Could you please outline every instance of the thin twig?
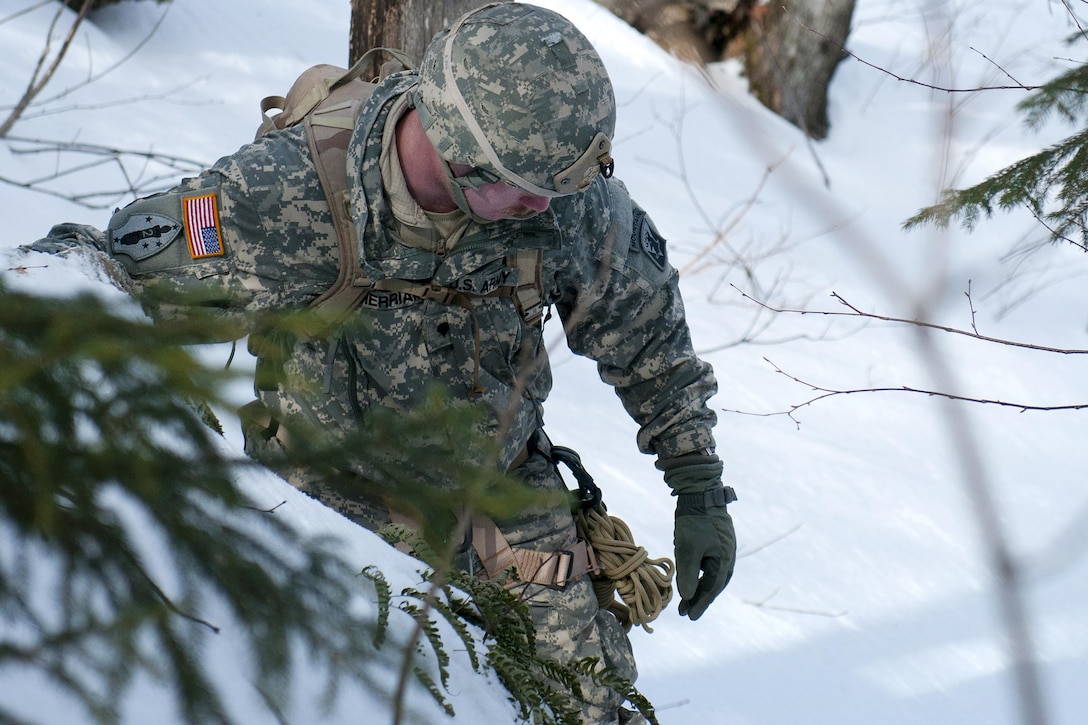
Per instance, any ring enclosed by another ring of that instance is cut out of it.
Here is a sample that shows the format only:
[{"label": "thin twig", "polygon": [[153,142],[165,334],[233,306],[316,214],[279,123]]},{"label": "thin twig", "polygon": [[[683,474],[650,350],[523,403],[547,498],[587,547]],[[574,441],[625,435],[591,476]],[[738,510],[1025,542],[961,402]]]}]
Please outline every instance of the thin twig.
[{"label": "thin twig", "polygon": [[747,549],[737,555],[738,558],[743,558],[751,556],[780,542],[792,535],[801,529],[802,524],[797,524],[792,529],[769,540],[751,549]]},{"label": "thin twig", "polygon": [[787,416],[800,428],[800,421],[794,417],[794,413],[804,407],[810,406],[822,400],[834,397],[866,393],[877,393],[904,392],[956,401],[976,403],[1017,409],[1021,412],[1032,411],[1067,411],[1088,409],[1088,403],[1080,404],[1067,404],[1050,406],[1022,403],[962,395],[943,391],[904,386],[871,387],[865,388],[831,388],[812,383],[785,371],[768,358],[764,357],[765,361],[773,367],[776,372],[799,384],[803,385],[820,394],[798,404],[791,404],[788,410],[762,413],[723,408],[723,412],[759,417]]},{"label": "thin twig", "polygon": [[[885,74],[901,82],[947,93],[972,93],[985,90],[1018,90],[1031,91],[1042,87],[1042,85],[1028,85],[1020,83],[1013,85],[988,85],[960,88],[946,87],[923,82],[912,78],[901,76],[887,69],[866,60],[857,55],[848,49],[841,43],[818,31],[812,27],[794,18],[797,23],[806,30],[819,36],[850,57],[866,66]],[[783,9],[790,15],[789,10]]]},{"label": "thin twig", "polygon": [[1088,350],[1060,348],[1016,341],[988,336],[969,331],[929,322],[882,315],[862,310],[852,305],[834,291],[830,295],[846,308],[851,312],[778,308],[756,299],[733,285],[742,296],[754,303],[772,312],[786,314],[863,318],[907,325],[941,331],[987,342],[1020,348],[1067,355],[1077,355],[1088,354]]},{"label": "thin twig", "polygon": [[52,34],[64,10],[63,4],[59,9],[51,25],[41,54],[38,59],[35,69],[22,96],[9,115],[0,125],[0,138],[5,138],[26,109],[34,99],[45,87],[55,74],[75,37],[76,32],[92,6],[92,0],[84,0],[80,10],[72,24],[55,58],[47,65],[51,44]]},{"label": "thin twig", "polygon": [[840,618],[847,615],[849,611],[834,612],[830,612],[769,604],[768,602],[779,594],[779,590],[776,590],[762,600],[742,600],[744,603],[758,608],[792,613],[831,618]]}]

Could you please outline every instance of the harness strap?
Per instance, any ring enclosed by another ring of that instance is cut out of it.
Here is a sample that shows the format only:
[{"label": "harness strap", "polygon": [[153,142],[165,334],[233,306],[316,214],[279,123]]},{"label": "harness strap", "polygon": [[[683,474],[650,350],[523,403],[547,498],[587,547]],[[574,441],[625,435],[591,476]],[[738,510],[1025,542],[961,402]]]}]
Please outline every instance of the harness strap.
[{"label": "harness strap", "polygon": [[472,519],[472,544],[481,561],[487,579],[495,579],[505,571],[512,568],[514,577],[506,583],[508,588],[523,583],[533,583],[545,586],[561,588],[584,575],[600,572],[593,548],[584,539],[577,539],[569,549],[552,552],[543,552],[511,547],[495,523],[489,518],[475,515]]},{"label": "harness strap", "polygon": [[544,302],[542,288],[543,249],[525,250],[507,256],[506,261],[507,266],[518,269],[518,281],[511,293],[525,322],[530,325],[536,325],[543,316]]},{"label": "harness strap", "polygon": [[323,322],[334,322],[353,309],[368,291],[369,282],[359,266],[357,236],[349,208],[349,195],[347,179],[347,151],[351,136],[358,104],[358,99],[315,110],[306,119],[307,138],[320,182],[330,208],[336,233],[339,258],[338,276],[335,283],[311,303],[311,308],[319,311]]}]

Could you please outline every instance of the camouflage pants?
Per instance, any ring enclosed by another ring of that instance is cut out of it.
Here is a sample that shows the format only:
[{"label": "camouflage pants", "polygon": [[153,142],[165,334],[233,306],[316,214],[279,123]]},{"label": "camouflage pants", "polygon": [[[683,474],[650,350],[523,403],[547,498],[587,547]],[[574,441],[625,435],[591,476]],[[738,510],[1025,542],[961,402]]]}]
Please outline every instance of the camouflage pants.
[{"label": "camouflage pants", "polygon": [[[535,627],[538,652],[561,663],[593,656],[631,682],[638,676],[630,643],[622,627],[614,615],[600,608],[588,575],[583,577],[561,589],[532,584],[523,584],[513,590],[526,602]],[[513,520],[499,522],[499,527],[511,546],[549,552],[567,548],[577,537],[573,518],[566,507],[555,509],[529,511]],[[623,695],[597,685],[586,677],[580,684],[584,697],[582,719],[584,723],[616,725]],[[547,490],[560,490],[566,486],[554,466],[542,453],[537,452],[513,472],[532,487]]]},{"label": "camouflage pants", "polygon": [[[534,584],[519,584],[511,590],[526,605],[535,627],[538,654],[563,663],[593,657],[633,683],[637,672],[630,643],[623,628],[614,615],[600,608],[588,576],[583,576],[562,589]],[[391,520],[389,510],[380,502],[346,497],[307,474],[306,468],[286,464],[280,442],[255,425],[246,429],[246,452],[269,467],[290,483],[366,529],[376,530]],[[577,538],[574,521],[567,507],[527,510],[513,519],[497,523],[510,546],[551,553],[565,548]],[[597,684],[585,676],[579,683],[583,695],[581,721],[589,725],[615,725],[619,724],[623,694]],[[565,485],[553,463],[540,452],[535,452],[513,472],[531,487],[542,490],[562,490]]]}]

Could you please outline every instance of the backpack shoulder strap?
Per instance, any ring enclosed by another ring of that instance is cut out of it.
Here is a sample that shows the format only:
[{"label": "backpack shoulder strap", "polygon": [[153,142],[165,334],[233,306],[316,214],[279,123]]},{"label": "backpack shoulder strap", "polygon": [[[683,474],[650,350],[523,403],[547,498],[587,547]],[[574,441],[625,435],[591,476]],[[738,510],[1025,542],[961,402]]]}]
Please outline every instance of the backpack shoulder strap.
[{"label": "backpack shoulder strap", "polygon": [[333,65],[321,64],[310,68],[301,74],[285,96],[271,96],[262,100],[261,109],[263,120],[257,131],[257,138],[276,130],[303,124],[311,156],[333,219],[339,259],[338,276],[334,284],[311,303],[311,308],[318,313],[318,325],[333,323],[352,310],[369,289],[369,282],[359,267],[359,255],[357,235],[348,206],[347,151],[360,109],[376,85],[360,80],[355,69],[347,70]]},{"label": "backpack shoulder strap", "polygon": [[350,213],[347,171],[347,151],[359,110],[374,89],[374,85],[355,79],[334,89],[328,98],[305,118],[306,135],[317,172],[333,218],[339,256],[339,270],[336,282],[310,304],[323,321],[334,322],[352,310],[367,292],[370,285],[359,264],[359,246],[355,225]]}]

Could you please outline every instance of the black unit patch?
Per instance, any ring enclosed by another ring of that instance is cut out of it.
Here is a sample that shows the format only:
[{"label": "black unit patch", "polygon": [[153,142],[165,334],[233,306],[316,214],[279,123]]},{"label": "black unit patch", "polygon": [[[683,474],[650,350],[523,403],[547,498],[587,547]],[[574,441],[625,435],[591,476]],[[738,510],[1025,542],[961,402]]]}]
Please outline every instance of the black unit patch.
[{"label": "black unit patch", "polygon": [[659,270],[663,270],[667,264],[666,241],[657,231],[644,211],[636,207],[634,214],[632,227],[633,229],[631,243],[632,248],[646,254]]},{"label": "black unit patch", "polygon": [[164,215],[155,213],[131,215],[123,225],[112,230],[110,243],[113,254],[125,254],[136,261],[148,258],[166,249],[174,240],[182,230],[180,222]]}]

